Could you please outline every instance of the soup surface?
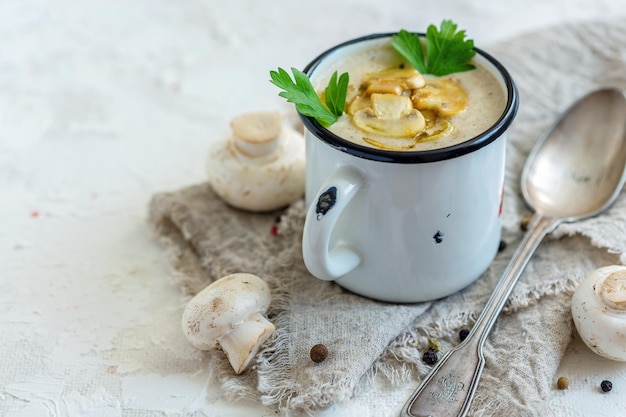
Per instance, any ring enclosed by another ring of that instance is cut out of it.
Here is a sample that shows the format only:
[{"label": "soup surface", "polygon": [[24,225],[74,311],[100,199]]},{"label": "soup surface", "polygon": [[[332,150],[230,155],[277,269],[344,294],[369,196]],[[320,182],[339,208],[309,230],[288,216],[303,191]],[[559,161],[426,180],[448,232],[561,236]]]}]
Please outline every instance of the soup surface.
[{"label": "soup surface", "polygon": [[[406,122],[400,117],[376,126],[376,130],[359,128],[361,118],[355,116],[351,106],[356,98],[365,95],[364,80],[371,78],[373,74],[413,68],[391,45],[389,41],[355,53],[344,58],[313,76],[313,85],[318,92],[323,92],[333,72],[343,73],[348,71],[350,78],[346,110],[336,123],[329,127],[330,131],[343,138],[360,145],[381,149],[415,151],[436,149],[451,146],[473,138],[489,129],[497,121],[504,111],[506,100],[505,93],[502,86],[491,72],[474,60],[475,69],[439,77],[423,74],[425,86],[437,90],[437,86],[443,84],[452,84],[460,87],[465,103],[464,109],[452,115],[448,115],[444,112],[434,116],[430,110],[420,111],[428,120],[433,118],[430,129],[426,129],[418,134],[394,136],[383,131],[384,126],[392,127],[390,131],[398,131],[398,125]],[[405,101],[415,103],[415,95],[425,90],[419,88],[399,93],[407,97]]]}]

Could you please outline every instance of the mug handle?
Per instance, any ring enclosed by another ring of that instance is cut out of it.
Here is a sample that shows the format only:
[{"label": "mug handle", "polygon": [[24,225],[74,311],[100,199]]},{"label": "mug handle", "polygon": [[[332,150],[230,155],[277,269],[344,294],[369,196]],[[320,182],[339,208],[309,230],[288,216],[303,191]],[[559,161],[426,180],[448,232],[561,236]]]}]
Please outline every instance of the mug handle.
[{"label": "mug handle", "polygon": [[344,275],[358,266],[362,261],[362,256],[359,250],[353,244],[341,239],[330,249],[330,238],[338,219],[348,204],[364,184],[363,176],[354,168],[343,166],[337,169],[323,184],[309,207],[306,215],[303,233],[303,255],[305,266],[316,277],[322,280],[332,281]]}]

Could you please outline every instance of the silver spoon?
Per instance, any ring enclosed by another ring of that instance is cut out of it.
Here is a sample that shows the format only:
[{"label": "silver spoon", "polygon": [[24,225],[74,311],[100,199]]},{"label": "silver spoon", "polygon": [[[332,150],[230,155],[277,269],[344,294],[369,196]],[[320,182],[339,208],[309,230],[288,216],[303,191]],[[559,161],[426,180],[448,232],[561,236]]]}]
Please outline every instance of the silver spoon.
[{"label": "silver spoon", "polygon": [[441,359],[411,397],[402,410],[400,417],[428,417],[465,416],[469,408],[484,366],[483,345],[499,314],[526,265],[544,237],[562,222],[572,222],[600,214],[611,206],[619,194],[626,179],[626,99],[621,91],[608,88],[592,92],[575,103],[567,110],[550,130],[535,146],[529,156],[522,173],[522,190],[525,201],[534,210],[525,235],[468,336],[464,341]]}]

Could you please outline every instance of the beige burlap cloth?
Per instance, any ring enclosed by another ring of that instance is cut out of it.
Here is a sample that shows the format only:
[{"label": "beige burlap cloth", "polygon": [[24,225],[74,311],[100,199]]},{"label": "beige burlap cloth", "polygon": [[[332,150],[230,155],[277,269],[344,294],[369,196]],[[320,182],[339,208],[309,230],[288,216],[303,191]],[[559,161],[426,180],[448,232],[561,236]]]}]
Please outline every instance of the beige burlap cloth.
[{"label": "beige burlap cloth", "polygon": [[[261,351],[254,366],[242,376],[235,376],[221,352],[207,353],[207,363],[229,399],[248,397],[278,407],[281,413],[313,413],[338,403],[362,402],[367,405],[360,415],[394,416],[406,398],[395,398],[390,405],[377,400],[386,393],[422,378],[430,369],[420,360],[430,337],[440,340],[444,352],[458,342],[458,330],[472,326],[521,237],[519,221],[528,212],[520,196],[519,178],[524,161],[535,140],[571,102],[600,85],[626,88],[626,19],[563,26],[521,37],[485,49],[504,63],[519,87],[521,101],[517,119],[509,131],[503,227],[503,240],[509,244],[477,283],[445,299],[430,304],[396,305],[377,302],[348,293],[334,284],[318,280],[309,275],[302,262],[300,243],[305,204],[301,201],[278,213],[250,214],[228,208],[203,184],[154,196],[150,204],[149,223],[169,254],[174,277],[185,295],[190,296],[221,276],[235,272],[253,272],[269,282],[274,298],[268,315],[278,329]],[[626,262],[626,191],[606,215],[575,224],[563,224],[539,248],[519,282],[485,347],[486,367],[471,410],[472,416],[577,415],[573,409],[550,410],[545,400],[553,394],[555,373],[574,331],[569,310],[570,295],[579,281],[594,268]],[[311,345],[325,343],[330,353],[326,361],[315,365],[308,356]],[[279,233],[271,233],[275,224]]]}]

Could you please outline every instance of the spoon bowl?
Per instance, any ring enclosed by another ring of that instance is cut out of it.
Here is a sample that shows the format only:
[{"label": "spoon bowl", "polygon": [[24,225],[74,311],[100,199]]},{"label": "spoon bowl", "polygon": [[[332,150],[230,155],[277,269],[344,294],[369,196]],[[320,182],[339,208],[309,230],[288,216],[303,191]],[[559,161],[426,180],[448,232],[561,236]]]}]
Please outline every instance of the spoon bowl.
[{"label": "spoon bowl", "polygon": [[401,417],[417,417],[436,416],[440,417],[465,416],[469,409],[484,366],[483,345],[498,316],[526,265],[544,237],[562,222],[571,222],[599,214],[609,208],[620,193],[626,179],[626,99],[622,91],[607,88],[592,92],[573,104],[537,143],[531,152],[522,173],[522,193],[526,202],[534,211],[529,223],[527,231],[468,336],[462,343],[448,352],[435,366],[413,394],[402,410]]},{"label": "spoon bowl", "polygon": [[592,92],[574,103],[534,147],[522,172],[522,193],[528,205],[538,214],[559,218],[563,221],[570,222],[593,216],[605,210],[620,192],[625,180],[626,150],[626,100],[623,93],[618,90],[608,88]]}]

